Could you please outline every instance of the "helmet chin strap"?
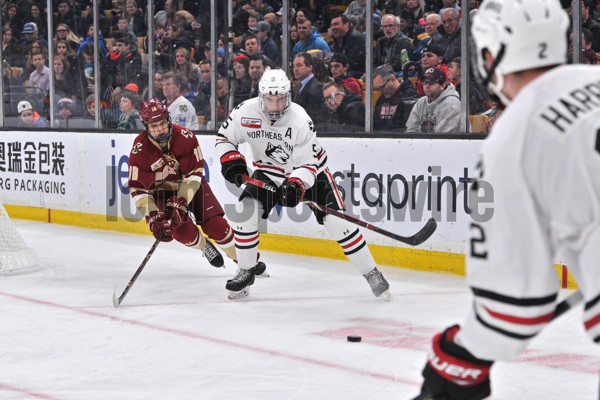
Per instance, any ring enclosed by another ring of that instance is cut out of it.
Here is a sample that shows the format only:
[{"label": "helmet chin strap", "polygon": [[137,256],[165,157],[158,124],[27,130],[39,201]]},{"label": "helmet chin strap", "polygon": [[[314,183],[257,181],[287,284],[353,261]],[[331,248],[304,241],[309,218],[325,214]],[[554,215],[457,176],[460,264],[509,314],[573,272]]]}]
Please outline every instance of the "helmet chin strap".
[{"label": "helmet chin strap", "polygon": [[[482,84],[485,87],[489,88],[498,99],[506,106],[508,106],[512,100],[507,97],[502,91],[505,83],[503,73],[499,73],[497,68],[499,64],[502,60],[504,56],[505,50],[505,46],[506,45],[502,44],[500,49],[491,66],[487,71],[486,69],[487,75]],[[495,84],[492,80],[492,77],[495,77]]]}]

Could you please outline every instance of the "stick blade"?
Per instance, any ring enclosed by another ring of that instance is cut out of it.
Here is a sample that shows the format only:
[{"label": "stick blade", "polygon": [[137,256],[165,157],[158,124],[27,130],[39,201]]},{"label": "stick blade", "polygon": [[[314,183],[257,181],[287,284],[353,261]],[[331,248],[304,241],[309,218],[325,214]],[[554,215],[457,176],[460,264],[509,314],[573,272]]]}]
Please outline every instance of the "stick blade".
[{"label": "stick blade", "polygon": [[430,218],[427,222],[425,226],[418,232],[407,240],[407,244],[414,246],[420,245],[432,236],[432,234],[436,231],[437,227],[437,223],[434,218]]},{"label": "stick blade", "polygon": [[120,301],[116,294],[117,290],[116,286],[115,289],[113,293],[113,297],[112,299],[113,305],[116,309],[117,308],[120,306]]}]

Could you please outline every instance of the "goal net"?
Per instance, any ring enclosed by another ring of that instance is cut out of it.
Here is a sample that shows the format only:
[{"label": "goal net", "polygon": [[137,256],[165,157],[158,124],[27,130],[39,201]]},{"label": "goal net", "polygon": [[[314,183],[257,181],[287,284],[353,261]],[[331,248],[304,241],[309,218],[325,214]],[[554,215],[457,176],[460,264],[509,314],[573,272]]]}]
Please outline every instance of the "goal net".
[{"label": "goal net", "polygon": [[29,248],[15,228],[6,210],[0,200],[0,275],[23,273],[31,272],[40,269],[41,265],[39,258],[33,250]]}]

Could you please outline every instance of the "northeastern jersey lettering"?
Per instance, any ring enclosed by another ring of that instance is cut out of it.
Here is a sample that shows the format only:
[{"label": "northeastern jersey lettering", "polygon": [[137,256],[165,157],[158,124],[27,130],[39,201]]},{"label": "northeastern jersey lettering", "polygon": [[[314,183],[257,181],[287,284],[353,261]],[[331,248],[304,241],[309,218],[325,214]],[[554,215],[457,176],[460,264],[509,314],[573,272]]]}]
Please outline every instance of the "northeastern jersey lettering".
[{"label": "northeastern jersey lettering", "polygon": [[204,160],[198,141],[192,131],[177,125],[173,125],[167,151],[163,152],[157,144],[150,139],[146,131],[139,134],[134,141],[129,159],[129,187],[133,198],[136,204],[140,204],[141,197],[148,196],[158,189],[167,190],[177,190],[180,182],[186,179],[201,181],[203,176]]},{"label": "northeastern jersey lettering", "polygon": [[492,219],[471,222],[467,261],[467,276],[474,295],[474,304],[458,336],[463,345],[478,358],[500,360],[514,358],[537,333],[552,319],[558,293],[558,284],[553,262],[558,253],[565,257],[569,268],[577,280],[587,303],[584,317],[588,333],[596,342],[600,340],[600,297],[600,280],[598,276],[598,261],[600,257],[600,87],[600,71],[596,66],[570,65],[556,68],[535,79],[522,89],[498,120],[482,147],[479,170],[481,179],[489,183],[488,188],[493,190]]},{"label": "northeastern jersey lettering", "polygon": [[326,155],[316,137],[316,131],[311,119],[302,107],[295,103],[291,103],[291,108],[282,118],[272,123],[260,109],[259,98],[253,98],[242,103],[232,111],[228,119],[224,122],[219,130],[216,145],[216,150],[219,157],[231,151],[237,151],[239,145],[243,143],[249,144],[254,162],[253,167],[261,170],[276,182],[280,183],[287,177],[293,176],[302,180],[307,188],[313,185],[318,173],[326,169]]}]

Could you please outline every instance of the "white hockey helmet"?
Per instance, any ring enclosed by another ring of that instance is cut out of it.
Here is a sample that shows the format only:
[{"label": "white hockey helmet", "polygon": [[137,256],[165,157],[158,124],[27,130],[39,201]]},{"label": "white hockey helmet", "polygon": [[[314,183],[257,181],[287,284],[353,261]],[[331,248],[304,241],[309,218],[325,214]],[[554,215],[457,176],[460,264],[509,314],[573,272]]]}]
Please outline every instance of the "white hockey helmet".
[{"label": "white hockey helmet", "polygon": [[[567,61],[567,31],[569,27],[568,15],[562,8],[559,0],[486,0],[474,16],[471,31],[473,43],[475,48],[473,52],[475,73],[478,80],[490,89],[504,101],[506,97],[501,94],[504,84],[504,75],[525,70],[562,64]],[[484,56],[485,49],[494,57],[494,64],[487,69]],[[491,81],[494,76],[497,82]]]},{"label": "white hockey helmet", "polygon": [[290,109],[291,103],[291,83],[284,71],[280,69],[274,69],[266,68],[258,85],[259,95],[259,104],[263,112],[268,115],[271,120],[278,120]]}]

